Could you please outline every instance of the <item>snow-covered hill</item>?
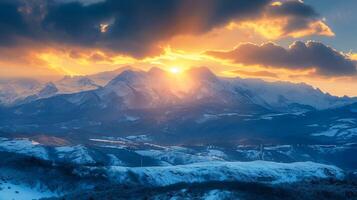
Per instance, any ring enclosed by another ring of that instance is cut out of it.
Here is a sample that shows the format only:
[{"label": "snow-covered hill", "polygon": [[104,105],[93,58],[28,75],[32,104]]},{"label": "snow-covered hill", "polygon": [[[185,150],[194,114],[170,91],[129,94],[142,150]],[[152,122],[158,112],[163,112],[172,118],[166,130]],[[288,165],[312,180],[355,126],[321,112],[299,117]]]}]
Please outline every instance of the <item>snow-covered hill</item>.
[{"label": "snow-covered hill", "polygon": [[49,159],[48,152],[45,147],[41,145],[37,142],[32,140],[26,139],[16,139],[12,140],[5,138],[0,138],[0,150],[10,152],[12,152],[25,155],[32,157],[34,157],[45,160]]},{"label": "snow-covered hill", "polygon": [[357,145],[352,143],[340,145],[246,145],[240,145],[236,147],[194,147],[172,146],[161,146],[153,143],[136,141],[135,139],[90,139],[86,145],[78,144],[69,145],[71,144],[56,145],[40,143],[36,140],[25,138],[9,139],[11,138],[0,138],[0,152],[5,152],[34,158],[55,163],[64,163],[81,166],[109,166],[113,165],[120,166],[172,166],[206,162],[229,161],[247,161],[262,160],[278,162],[292,162],[311,161],[332,164],[348,169],[352,169],[357,168],[357,162],[352,158],[357,151]]},{"label": "snow-covered hill", "polygon": [[50,160],[58,162],[63,162],[77,164],[89,164],[96,163],[92,157],[93,156],[86,147],[79,145],[75,146],[71,146],[49,147],[27,138],[11,139],[4,138],[0,138],[0,151],[9,152],[36,158],[43,160]]},{"label": "snow-covered hill", "polygon": [[159,167],[132,168],[118,167],[110,167],[107,171],[108,177],[113,181],[119,183],[132,183],[141,185],[164,186],[180,183],[192,183],[214,181],[233,181],[278,184],[289,183],[309,180],[330,179],[343,179],[344,175],[343,171],[337,167],[310,162],[288,163],[278,163],[263,161],[254,161],[250,162],[209,162],[177,166]]},{"label": "snow-covered hill", "polygon": [[[25,196],[33,198],[48,197],[63,199],[60,195],[65,195],[65,199],[88,199],[92,197],[105,199],[104,195],[121,198],[128,194],[136,193],[134,199],[146,197],[148,191],[152,191],[159,196],[164,191],[169,191],[174,196],[183,196],[185,189],[196,190],[189,193],[204,197],[236,197],[234,193],[248,192],[244,188],[251,187],[249,194],[254,193],[263,187],[266,191],[281,187],[289,191],[297,186],[305,188],[308,183],[318,191],[327,183],[326,187],[332,190],[336,187],[346,188],[340,193],[353,191],[355,187],[349,181],[347,171],[334,165],[342,165],[345,169],[356,169],[356,165],[353,161],[357,146],[352,144],[344,145],[281,145],[263,146],[242,145],[234,147],[204,146],[189,147],[169,146],[162,146],[150,142],[151,138],[130,136],[123,138],[112,138],[92,139],[81,142],[87,144],[49,143],[49,139],[54,140],[53,136],[47,139],[43,136],[28,138],[1,138],[0,145],[0,198],[26,199]],[[338,158],[351,161],[351,166],[345,166],[346,162],[338,162]],[[65,140],[57,138],[56,142]],[[275,161],[265,161],[263,159]]]}]

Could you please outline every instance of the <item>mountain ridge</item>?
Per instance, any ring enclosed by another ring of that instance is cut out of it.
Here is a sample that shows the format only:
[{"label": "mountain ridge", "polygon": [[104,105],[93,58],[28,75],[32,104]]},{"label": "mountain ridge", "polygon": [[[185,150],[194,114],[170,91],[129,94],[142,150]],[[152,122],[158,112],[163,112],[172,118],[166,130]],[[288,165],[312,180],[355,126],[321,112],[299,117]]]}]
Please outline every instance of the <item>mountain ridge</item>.
[{"label": "mountain ridge", "polygon": [[[355,117],[353,100],[339,103],[340,99],[336,97],[326,96],[310,87],[306,86],[308,90],[278,85],[274,87],[262,86],[260,82],[252,86],[239,79],[223,79],[216,76],[206,68],[197,68],[180,75],[175,75],[159,69],[154,69],[147,72],[130,70],[125,70],[106,85],[97,89],[68,94],[61,94],[15,106],[1,109],[0,129],[5,132],[23,132],[27,133],[44,132],[55,134],[83,133],[96,135],[103,132],[109,135],[128,135],[153,134],[158,141],[166,143],[215,143],[235,144],[247,141],[255,143],[264,142],[278,143],[285,142],[302,143],[318,142],[319,143],[353,141],[357,135],[354,130],[355,122],[335,122],[334,118],[347,119]],[[320,104],[315,98],[327,103],[327,109],[321,109],[308,105],[298,103],[306,101]],[[347,127],[338,132],[333,129],[336,125]],[[223,129],[226,140],[222,140],[221,133]],[[317,92],[315,96],[310,94],[310,90]],[[306,95],[313,96],[308,101]],[[282,90],[283,96],[278,92]],[[350,104],[352,109],[347,109]],[[287,96],[292,92],[292,96]]]}]

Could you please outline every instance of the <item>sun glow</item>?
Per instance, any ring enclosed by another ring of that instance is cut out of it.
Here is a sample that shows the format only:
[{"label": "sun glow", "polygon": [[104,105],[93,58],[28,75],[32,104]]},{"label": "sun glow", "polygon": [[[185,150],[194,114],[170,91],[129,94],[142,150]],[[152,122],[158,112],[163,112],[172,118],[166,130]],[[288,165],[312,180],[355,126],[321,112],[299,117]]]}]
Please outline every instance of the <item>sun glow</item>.
[{"label": "sun glow", "polygon": [[168,70],[173,74],[178,74],[182,72],[182,69],[179,67],[172,67]]}]

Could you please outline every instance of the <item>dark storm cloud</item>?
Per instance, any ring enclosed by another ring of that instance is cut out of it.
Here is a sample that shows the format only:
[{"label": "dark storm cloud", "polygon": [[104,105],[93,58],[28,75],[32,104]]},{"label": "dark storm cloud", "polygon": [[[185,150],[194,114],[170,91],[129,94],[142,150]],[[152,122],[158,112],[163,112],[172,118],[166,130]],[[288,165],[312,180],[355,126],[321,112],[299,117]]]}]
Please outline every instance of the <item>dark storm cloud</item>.
[{"label": "dark storm cloud", "polygon": [[3,0],[1,1],[0,2],[0,45],[5,46],[14,44],[18,38],[18,37],[22,37],[29,36],[29,28],[22,16],[18,10],[19,6],[19,2],[7,0]]},{"label": "dark storm cloud", "polygon": [[271,9],[270,12],[271,15],[282,16],[291,16],[312,17],[316,17],[320,16],[318,14],[311,6],[307,5],[300,1],[287,1],[278,6],[273,6],[274,9]]},{"label": "dark storm cloud", "polygon": [[248,43],[239,45],[238,47],[231,51],[224,52],[216,51],[207,52],[207,54],[218,58],[233,60],[234,62],[249,65],[260,65],[270,67],[293,69],[308,69],[315,68],[320,75],[333,76],[351,75],[356,74],[356,63],[337,51],[319,42],[310,41],[306,43],[300,42],[295,42],[287,49],[272,43],[267,43],[259,46],[254,44]]},{"label": "dark storm cloud", "polygon": [[276,16],[296,16],[287,29],[292,29],[306,26],[311,18],[318,16],[312,8],[297,1],[288,1],[279,6],[270,6],[272,0],[151,0],[24,0],[0,0],[0,23],[1,27],[0,34],[0,45],[16,43],[19,37],[40,42],[51,42],[88,47],[104,48],[125,54],[141,57],[156,54],[160,51],[157,45],[160,41],[164,41],[176,35],[189,34],[198,34],[206,32],[218,26],[223,25],[232,20],[244,20],[260,18],[264,12]]},{"label": "dark storm cloud", "polygon": [[[143,56],[149,53],[156,53],[156,43],[180,34],[196,34],[208,31],[214,27],[228,22],[234,18],[246,18],[252,15],[257,15],[269,1],[267,0],[253,0],[249,1],[237,0],[147,0],[123,0],[119,1],[111,0],[105,1],[85,6],[78,2],[59,4],[53,4],[49,6],[47,15],[43,22],[43,26],[48,33],[49,31],[56,40],[91,46],[99,46],[131,54],[137,56]],[[107,32],[103,33],[99,31],[100,24],[108,24]]]},{"label": "dark storm cloud", "polygon": [[[288,33],[308,28],[311,23],[320,20],[321,16],[316,12],[314,8],[309,5],[305,4],[301,1],[295,0],[287,0],[279,6],[272,6],[268,7],[267,12],[266,10],[267,15],[274,18],[275,17],[286,17],[288,21],[287,20],[287,24],[283,27],[284,33]],[[323,30],[317,30],[318,32]]]},{"label": "dark storm cloud", "polygon": [[[157,42],[162,41],[178,34],[197,34],[211,30],[214,26],[222,25],[233,19],[245,18],[258,15],[271,0],[194,0],[124,0],[88,1],[54,0],[12,0],[0,0],[0,21],[2,38],[0,45],[15,42],[18,37],[24,37],[30,40],[35,40],[81,45],[83,46],[105,48],[137,56],[143,56],[157,51],[156,46]],[[108,27],[101,31],[101,24]]]}]

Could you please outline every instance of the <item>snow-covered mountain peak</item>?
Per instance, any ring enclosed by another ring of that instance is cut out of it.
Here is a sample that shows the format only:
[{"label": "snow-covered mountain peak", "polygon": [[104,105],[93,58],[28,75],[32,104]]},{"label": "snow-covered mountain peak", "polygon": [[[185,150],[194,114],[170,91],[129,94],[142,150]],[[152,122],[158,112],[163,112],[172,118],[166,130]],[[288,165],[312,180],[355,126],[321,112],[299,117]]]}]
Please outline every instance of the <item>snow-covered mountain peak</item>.
[{"label": "snow-covered mountain peak", "polygon": [[95,86],[96,84],[90,79],[86,77],[84,77],[78,80],[78,84],[83,86],[90,85]]},{"label": "snow-covered mountain peak", "polygon": [[100,86],[98,85],[92,80],[87,77],[83,76],[80,76],[70,77],[67,76],[62,79],[58,81],[54,82],[54,83],[61,93],[65,94],[72,93],[80,92],[89,90],[93,90],[99,88]]},{"label": "snow-covered mountain peak", "polygon": [[46,97],[51,96],[55,94],[59,91],[55,84],[52,82],[48,82],[50,83],[47,83],[44,87],[39,93],[38,95],[41,97]]},{"label": "snow-covered mountain peak", "polygon": [[107,84],[107,86],[111,86],[120,83],[118,82],[134,83],[138,82],[140,78],[143,78],[144,73],[140,71],[136,71],[132,70],[129,69],[122,72],[113,79]]},{"label": "snow-covered mountain peak", "polygon": [[85,76],[97,84],[101,86],[105,86],[107,84],[113,79],[123,72],[123,71],[130,70],[134,71],[138,71],[139,70],[135,68],[130,66],[124,66],[111,71],[107,71],[94,74]]},{"label": "snow-covered mountain peak", "polygon": [[193,68],[184,72],[181,74],[175,75],[158,68],[153,68],[146,72],[129,70],[124,71],[106,85],[100,93],[105,94],[115,93],[120,97],[124,97],[124,102],[129,102],[131,104],[139,99],[143,100],[141,103],[145,102],[145,107],[166,106],[176,104],[181,104],[204,99],[209,98],[219,99],[217,95],[220,91],[216,91],[222,89],[221,82],[211,71],[206,68],[200,67],[202,68]]}]

